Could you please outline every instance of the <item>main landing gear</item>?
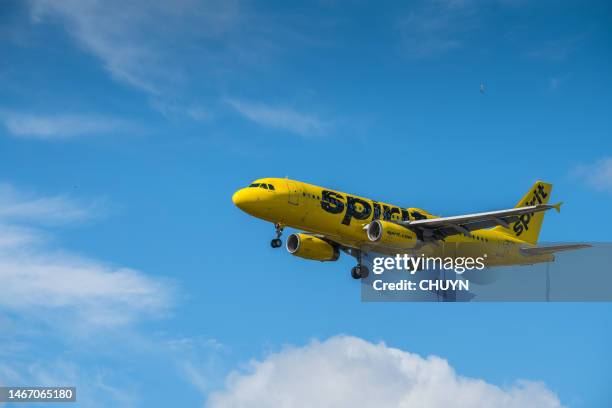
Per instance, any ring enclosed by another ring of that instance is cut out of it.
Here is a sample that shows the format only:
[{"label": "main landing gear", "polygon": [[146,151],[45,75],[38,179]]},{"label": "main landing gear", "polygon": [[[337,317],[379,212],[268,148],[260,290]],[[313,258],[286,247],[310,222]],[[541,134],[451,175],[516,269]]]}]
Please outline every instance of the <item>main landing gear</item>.
[{"label": "main landing gear", "polygon": [[278,248],[282,246],[282,242],[280,238],[282,234],[283,230],[283,226],[279,223],[276,223],[275,226],[276,238],[271,240],[271,244],[270,242],[272,248]]},{"label": "main landing gear", "polygon": [[353,279],[363,279],[367,278],[369,274],[369,270],[366,266],[362,265],[362,256],[361,251],[354,251],[356,252],[352,254],[357,259],[358,263],[358,264],[351,269],[351,275]]},{"label": "main landing gear", "polygon": [[368,268],[362,265],[356,265],[358,266],[354,266],[351,270],[351,275],[353,279],[365,279],[369,275],[369,271]]}]

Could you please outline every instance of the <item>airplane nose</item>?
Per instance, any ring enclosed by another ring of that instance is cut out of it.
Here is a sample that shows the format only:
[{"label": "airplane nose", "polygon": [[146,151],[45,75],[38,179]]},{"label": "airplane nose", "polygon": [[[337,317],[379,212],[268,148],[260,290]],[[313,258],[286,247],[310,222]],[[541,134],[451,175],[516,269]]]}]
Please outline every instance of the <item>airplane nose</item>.
[{"label": "airplane nose", "polygon": [[248,187],[239,190],[234,193],[232,197],[232,201],[238,208],[247,213],[254,216],[263,216],[269,209],[269,201],[270,195],[262,191],[258,188],[252,188]]},{"label": "airplane nose", "polygon": [[244,188],[237,191],[233,194],[232,199],[233,203],[240,209],[244,211],[249,213],[253,211],[254,207],[256,207],[258,201],[257,191],[252,191],[258,189],[248,188]]},{"label": "airplane nose", "polygon": [[235,206],[242,209],[247,200],[246,199],[246,194],[244,190],[245,189],[242,189],[235,192],[232,197],[232,202],[233,202]]}]

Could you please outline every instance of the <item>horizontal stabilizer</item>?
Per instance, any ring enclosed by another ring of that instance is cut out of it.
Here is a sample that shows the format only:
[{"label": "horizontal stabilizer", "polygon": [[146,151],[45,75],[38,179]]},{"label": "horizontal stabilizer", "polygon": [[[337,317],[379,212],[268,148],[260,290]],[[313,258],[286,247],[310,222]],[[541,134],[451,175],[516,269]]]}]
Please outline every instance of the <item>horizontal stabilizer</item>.
[{"label": "horizontal stabilizer", "polygon": [[592,247],[592,245],[586,244],[566,244],[562,245],[558,245],[538,247],[522,248],[521,251],[524,255],[531,256],[544,255],[549,254],[553,254],[558,252],[581,249],[585,248]]}]

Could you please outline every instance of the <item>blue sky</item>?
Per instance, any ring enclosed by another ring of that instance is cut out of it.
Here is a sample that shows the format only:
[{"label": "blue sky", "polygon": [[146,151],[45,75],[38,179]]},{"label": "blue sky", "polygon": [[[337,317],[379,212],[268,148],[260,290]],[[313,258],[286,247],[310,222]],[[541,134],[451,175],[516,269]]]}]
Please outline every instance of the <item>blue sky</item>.
[{"label": "blue sky", "polygon": [[[178,2],[52,1],[4,1],[0,6],[0,250],[0,384],[77,384],[80,406],[167,406],[175,399],[182,405],[232,406],[245,386],[226,376],[257,380],[261,367],[248,362],[254,359],[296,375],[284,359],[355,346],[385,355],[392,349],[445,359],[458,375],[480,379],[506,390],[519,379],[539,381],[567,407],[609,406],[612,327],[610,304],[361,304],[358,284],[349,277],[352,258],[333,263],[308,262],[269,248],[272,226],[247,216],[231,205],[232,192],[259,177],[289,177],[406,206],[423,207],[436,214],[448,215],[512,207],[536,178],[554,183],[553,199],[565,201],[563,213],[548,216],[541,235],[543,241],[608,241],[612,222],[605,216],[612,200],[612,100],[611,7],[605,2],[434,0],[402,4],[319,2],[300,4],[182,0]],[[382,341],[387,345],[372,351],[369,347]]]}]

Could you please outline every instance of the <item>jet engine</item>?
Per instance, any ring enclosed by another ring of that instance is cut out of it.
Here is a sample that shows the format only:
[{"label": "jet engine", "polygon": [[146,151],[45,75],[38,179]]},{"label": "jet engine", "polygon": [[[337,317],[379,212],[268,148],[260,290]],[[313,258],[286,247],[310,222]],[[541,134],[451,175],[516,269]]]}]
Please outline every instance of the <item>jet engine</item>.
[{"label": "jet engine", "polygon": [[288,237],[286,246],[289,253],[296,256],[311,260],[326,261],[336,261],[339,257],[339,253],[338,249],[326,241],[322,239],[312,235],[300,233],[294,233]]},{"label": "jet engine", "polygon": [[374,220],[365,227],[368,239],[372,242],[379,242],[389,247],[394,247],[399,249],[412,248],[417,244],[417,237],[414,232],[402,226],[392,222],[381,220]]}]

